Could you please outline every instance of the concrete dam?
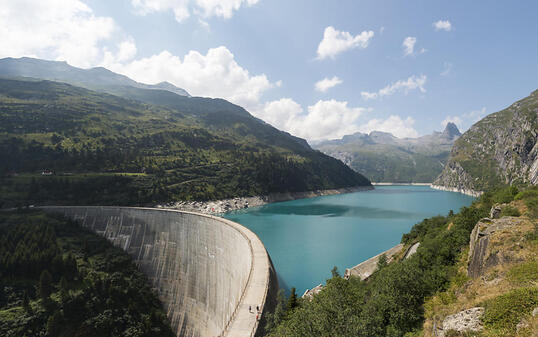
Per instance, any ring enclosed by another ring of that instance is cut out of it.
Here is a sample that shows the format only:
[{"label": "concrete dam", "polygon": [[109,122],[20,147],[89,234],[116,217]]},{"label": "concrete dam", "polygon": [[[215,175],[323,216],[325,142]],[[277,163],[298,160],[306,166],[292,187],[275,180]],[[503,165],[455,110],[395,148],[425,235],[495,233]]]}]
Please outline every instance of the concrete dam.
[{"label": "concrete dam", "polygon": [[[162,301],[172,327],[178,337],[212,337],[216,336],[243,337],[260,335],[265,315],[274,305],[278,284],[276,274],[269,256],[263,244],[255,234],[240,224],[214,216],[170,210],[123,207],[79,206],[42,207],[45,211],[63,214],[106,238],[129,253],[138,266],[146,275]],[[260,320],[256,319],[256,306],[260,308]]]}]

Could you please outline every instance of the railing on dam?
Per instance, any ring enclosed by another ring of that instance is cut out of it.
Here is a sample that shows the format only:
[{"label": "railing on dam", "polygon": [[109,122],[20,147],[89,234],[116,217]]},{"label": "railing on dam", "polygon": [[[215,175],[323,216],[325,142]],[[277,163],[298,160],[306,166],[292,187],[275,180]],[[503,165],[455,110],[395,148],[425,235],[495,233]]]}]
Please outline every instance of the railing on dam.
[{"label": "railing on dam", "polygon": [[254,233],[241,225],[219,217],[179,211],[147,208],[95,206],[46,206],[43,210],[61,213],[98,233],[129,253],[157,291],[173,328],[180,337],[253,336],[258,326],[256,306],[263,312],[271,284],[277,282],[270,259],[262,243]]}]

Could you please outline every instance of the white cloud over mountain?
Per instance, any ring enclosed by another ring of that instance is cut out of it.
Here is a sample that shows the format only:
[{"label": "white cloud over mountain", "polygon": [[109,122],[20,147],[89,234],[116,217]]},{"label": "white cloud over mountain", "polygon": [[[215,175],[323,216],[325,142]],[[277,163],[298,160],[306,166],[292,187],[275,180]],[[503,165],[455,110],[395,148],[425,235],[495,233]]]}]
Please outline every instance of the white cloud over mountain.
[{"label": "white cloud over mountain", "polygon": [[26,0],[5,0],[0,7],[0,57],[10,57],[33,56],[50,59],[69,61],[72,65],[86,67],[94,65],[103,58],[103,49],[101,43],[109,39],[118,31],[118,27],[112,18],[108,17],[96,16],[90,7],[78,0],[50,0],[46,1]]},{"label": "white cloud over mountain", "polygon": [[369,133],[372,131],[380,131],[392,133],[395,137],[404,138],[409,137],[411,138],[418,137],[418,133],[413,126],[415,121],[412,117],[408,117],[405,119],[403,119],[399,116],[395,115],[391,115],[386,119],[373,119],[369,120],[366,124],[360,126],[359,131],[365,133]]},{"label": "white cloud over mountain", "polygon": [[335,76],[330,79],[329,78],[325,78],[315,83],[315,88],[317,91],[325,93],[326,92],[331,88],[344,82],[341,79],[336,76]]},{"label": "white cloud over mountain", "polygon": [[[368,108],[352,107],[345,101],[321,100],[304,108],[289,97],[265,102],[263,95],[271,89],[281,85],[282,81],[272,81],[263,73],[253,74],[238,63],[233,53],[225,46],[211,48],[204,53],[193,49],[184,55],[175,55],[169,51],[163,50],[145,57],[137,57],[138,50],[136,40],[124,32],[111,17],[99,16],[88,6],[80,0],[50,0],[45,3],[37,0],[5,0],[0,9],[0,57],[15,57],[28,56],[56,60],[64,60],[72,65],[85,68],[96,66],[103,66],[144,83],[167,81],[185,89],[193,95],[223,98],[242,106],[258,117],[292,134],[311,140],[338,138],[362,130],[383,130],[399,136],[411,136],[415,134],[412,118],[403,120],[394,115],[385,120],[373,118],[365,124],[360,122]],[[374,34],[371,30],[354,36],[347,32],[338,31],[332,27],[327,27],[318,51],[319,58],[333,58],[338,54],[353,48],[366,48]],[[217,2],[200,2],[183,2],[200,7],[188,7],[190,12],[203,10],[202,15],[228,17],[242,5],[253,5],[256,1]],[[366,98],[380,98],[400,91],[405,92],[417,89],[424,93],[425,75],[395,82],[376,92],[360,94]],[[316,91],[325,92],[343,82],[339,77],[321,79],[315,85]],[[153,5],[161,11],[163,4],[181,3],[173,1],[161,3],[141,0],[140,4]]]},{"label": "white cloud over mountain", "polygon": [[259,104],[261,96],[265,91],[278,85],[278,83],[271,83],[265,74],[251,75],[248,70],[240,66],[236,61],[232,52],[224,46],[210,49],[205,55],[197,51],[190,51],[182,58],[164,50],[158,54],[145,58],[138,59],[124,64],[112,64],[106,65],[112,70],[126,75],[138,81],[146,83],[155,83],[163,81],[167,81],[187,90],[191,95],[198,96],[221,97],[249,109],[253,109]]},{"label": "white cloud over mountain", "polygon": [[406,94],[410,91],[418,89],[420,92],[425,93],[426,91],[424,87],[427,77],[424,75],[417,76],[413,75],[406,80],[400,80],[396,82],[390,84],[376,92],[369,92],[365,91],[361,92],[362,98],[366,100],[371,99],[376,99],[392,95],[398,92],[403,92]]},{"label": "white cloud over mountain", "polygon": [[452,29],[452,25],[450,21],[446,20],[440,20],[438,21],[433,23],[433,25],[436,31],[442,30],[447,31],[451,31]]},{"label": "white cloud over mountain", "polygon": [[283,98],[279,100],[266,103],[263,109],[255,114],[257,117],[261,118],[276,127],[289,132],[297,136],[305,138],[310,141],[315,140],[340,138],[345,135],[357,132],[359,128],[357,124],[357,120],[366,109],[358,107],[354,108],[348,106],[348,102],[332,100],[321,100],[313,105],[308,106],[306,113],[301,106],[292,99],[288,98]]},{"label": "white cloud over mountain", "polygon": [[[144,83],[153,83],[168,81],[187,90],[194,95],[225,98],[248,109],[253,109],[261,104],[260,97],[266,90],[279,85],[280,82],[271,83],[265,74],[251,74],[237,63],[232,52],[224,46],[210,49],[205,54],[192,50],[182,57],[177,56],[165,50],[148,57],[136,59],[137,47],[134,39],[122,33],[121,29],[112,18],[96,16],[90,7],[78,0],[51,0],[46,2],[35,0],[11,0],[3,2],[0,12],[0,57],[17,57],[26,56],[57,60],[66,60],[70,65],[86,68],[96,66],[103,66]],[[199,1],[205,6],[210,6],[210,2]]]},{"label": "white cloud over mountain", "polygon": [[339,54],[345,51],[356,48],[364,48],[368,47],[370,41],[374,35],[374,31],[364,31],[354,36],[350,33],[345,31],[339,31],[331,26],[325,27],[325,29],[322,41],[319,43],[317,51],[318,59],[324,59],[329,58],[334,59]]},{"label": "white cloud over mountain", "polygon": [[181,22],[188,18],[193,14],[207,18],[213,16],[228,19],[232,17],[234,12],[238,10],[243,6],[251,6],[256,4],[259,0],[131,0],[131,3],[139,15],[144,15],[156,12],[165,11],[172,11],[177,22]]}]

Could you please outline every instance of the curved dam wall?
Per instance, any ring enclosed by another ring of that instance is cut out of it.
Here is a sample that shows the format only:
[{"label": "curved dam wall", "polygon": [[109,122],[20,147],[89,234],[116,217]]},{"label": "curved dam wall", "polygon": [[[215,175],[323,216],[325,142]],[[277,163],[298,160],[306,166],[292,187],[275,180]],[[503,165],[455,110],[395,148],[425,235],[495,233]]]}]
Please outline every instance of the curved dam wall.
[{"label": "curved dam wall", "polygon": [[[255,336],[258,329],[255,310],[258,305],[263,313],[271,309],[278,283],[270,258],[258,237],[248,229],[234,222],[217,217],[187,212],[146,208],[73,206],[69,207],[43,207],[44,211],[61,213],[103,236],[129,253],[135,262],[146,275],[162,301],[172,326],[178,336],[184,337]],[[253,307],[253,313],[249,313],[249,306]]]}]

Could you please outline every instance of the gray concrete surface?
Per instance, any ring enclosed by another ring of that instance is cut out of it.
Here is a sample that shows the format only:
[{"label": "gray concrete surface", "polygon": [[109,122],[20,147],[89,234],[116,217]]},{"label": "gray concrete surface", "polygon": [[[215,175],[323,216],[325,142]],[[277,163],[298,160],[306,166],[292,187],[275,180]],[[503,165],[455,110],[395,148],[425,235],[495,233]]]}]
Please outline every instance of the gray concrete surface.
[{"label": "gray concrete surface", "polygon": [[[228,336],[232,337],[255,336],[258,326],[255,309],[258,305],[262,312],[267,309],[264,305],[275,288],[276,276],[269,257],[262,243],[254,233],[239,224],[217,217],[181,211],[142,208],[86,206],[82,207],[43,207],[46,211],[62,213],[103,236],[129,253],[157,291],[177,336],[196,337]],[[253,313],[248,312],[249,306],[253,307]]]},{"label": "gray concrete surface", "polygon": [[389,249],[351,268],[347,268],[344,275],[344,278],[349,278],[350,276],[354,276],[358,277],[362,280],[367,278],[374,273],[377,268],[377,264],[379,259],[381,255],[385,254],[388,263],[390,263],[395,255],[399,253],[403,248],[403,244],[399,244]]}]

